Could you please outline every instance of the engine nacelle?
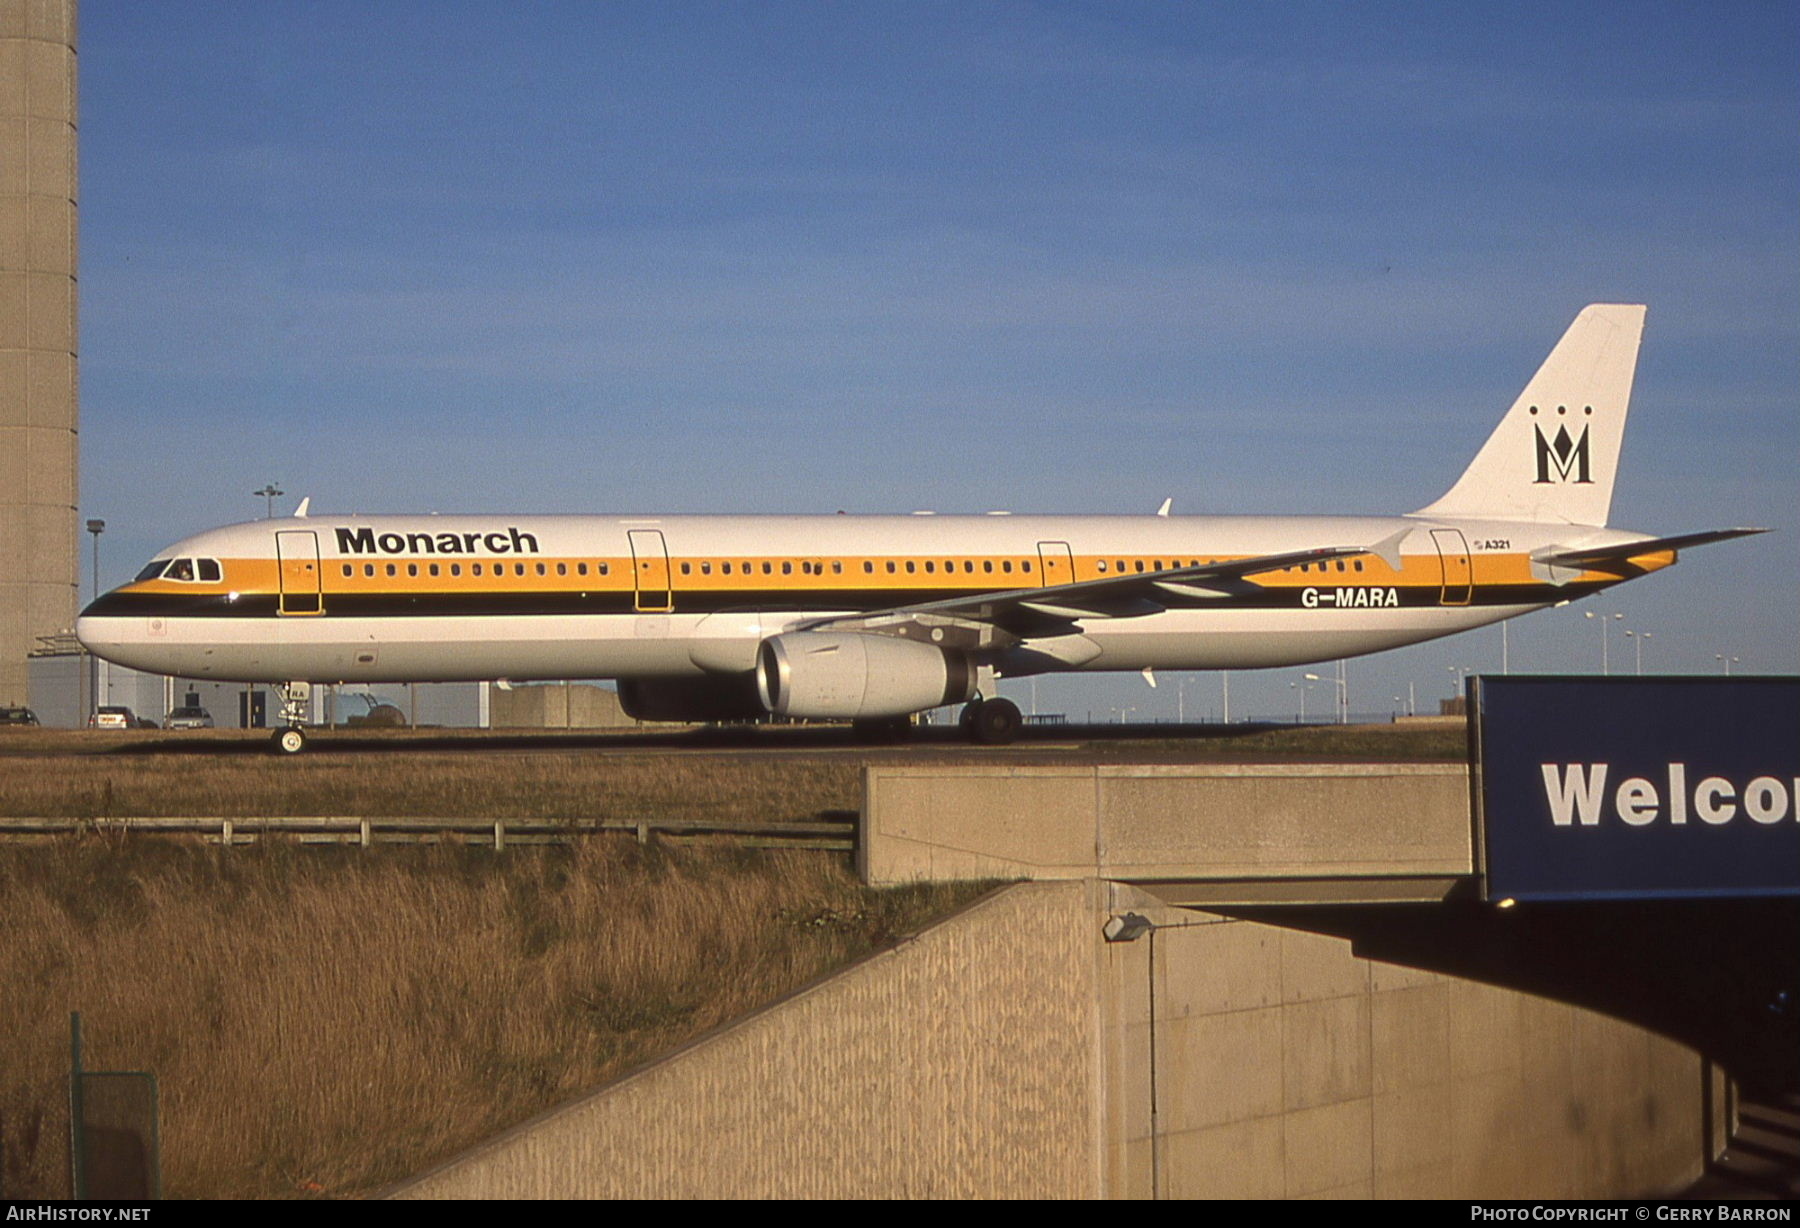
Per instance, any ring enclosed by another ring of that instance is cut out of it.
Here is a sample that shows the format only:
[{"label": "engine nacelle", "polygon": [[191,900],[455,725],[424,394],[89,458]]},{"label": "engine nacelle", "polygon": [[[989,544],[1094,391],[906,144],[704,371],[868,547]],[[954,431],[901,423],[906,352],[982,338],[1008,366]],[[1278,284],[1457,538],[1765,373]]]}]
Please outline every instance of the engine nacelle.
[{"label": "engine nacelle", "polygon": [[900,716],[970,699],[977,687],[976,665],[965,653],[898,637],[870,634],[802,631],[772,637],[760,644],[755,675],[759,696],[767,710],[778,715],[809,718],[875,718]]},{"label": "engine nacelle", "polygon": [[633,679],[619,679],[618,691],[621,707],[627,715],[637,720],[692,723],[755,719],[766,715],[757,695],[757,687],[748,674],[728,677]]}]

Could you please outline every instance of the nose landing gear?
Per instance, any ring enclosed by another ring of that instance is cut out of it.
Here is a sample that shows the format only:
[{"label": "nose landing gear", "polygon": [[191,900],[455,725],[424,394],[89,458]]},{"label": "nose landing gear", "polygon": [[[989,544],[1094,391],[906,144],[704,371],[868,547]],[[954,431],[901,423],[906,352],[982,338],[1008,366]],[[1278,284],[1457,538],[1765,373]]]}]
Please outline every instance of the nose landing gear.
[{"label": "nose landing gear", "polygon": [[279,688],[282,704],[279,720],[284,724],[271,737],[271,747],[274,753],[285,755],[299,754],[305,747],[307,741],[304,725],[310,704],[311,684],[307,682],[288,682]]}]

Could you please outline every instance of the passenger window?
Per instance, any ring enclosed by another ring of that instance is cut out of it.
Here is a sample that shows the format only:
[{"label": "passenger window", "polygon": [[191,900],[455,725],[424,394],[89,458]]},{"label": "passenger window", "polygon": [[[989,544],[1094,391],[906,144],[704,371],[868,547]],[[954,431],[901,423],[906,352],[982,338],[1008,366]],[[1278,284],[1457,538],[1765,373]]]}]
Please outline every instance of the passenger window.
[{"label": "passenger window", "polygon": [[588,575],[588,564],[585,562],[579,562],[577,565],[577,574],[584,577]]},{"label": "passenger window", "polygon": [[431,563],[429,566],[429,574],[435,577],[440,574],[440,569],[438,563]]},{"label": "passenger window", "polygon": [[[559,561],[556,566],[556,571],[559,576],[567,576],[567,564]],[[686,573],[687,569],[687,565],[683,563],[683,572]]]},{"label": "passenger window", "polygon": [[460,577],[462,573],[461,567],[459,563],[454,563],[450,565],[450,574],[454,577]]},{"label": "passenger window", "polygon": [[1362,559],[1355,560],[1353,565],[1355,570],[1360,572],[1364,570],[1364,564]]},{"label": "passenger window", "polygon": [[907,573],[912,574],[916,573],[916,563],[912,560],[907,560],[905,563],[905,569]]},{"label": "passenger window", "polygon": [[985,573],[992,573],[994,569],[993,559],[983,560],[983,569]]},{"label": "passenger window", "polygon": [[925,571],[928,573],[935,573],[935,562],[931,560],[927,560],[925,563]]},{"label": "passenger window", "polygon": [[1032,572],[1032,564],[1029,560],[1022,563],[1022,570],[1027,573]]},{"label": "passenger window", "polygon": [[342,575],[347,578],[352,576],[353,572],[353,566],[349,564],[344,564],[342,567]]},{"label": "passenger window", "polygon": [[472,575],[479,577],[483,575],[483,565],[479,562],[472,564],[471,569]]},{"label": "passenger window", "polygon": [[[680,564],[681,575],[691,575],[691,564],[685,561]],[[559,564],[559,574],[562,574],[562,569]]]},{"label": "passenger window", "polygon": [[710,575],[712,571],[712,564],[708,561],[703,561],[700,565],[700,570],[702,575]]},{"label": "passenger window", "polygon": [[375,574],[375,565],[371,564],[364,564],[364,577],[373,577]]},{"label": "passenger window", "polygon": [[540,576],[545,576],[547,573],[547,569],[546,564],[540,562],[535,565],[536,574]]},{"label": "passenger window", "polygon": [[1002,560],[1002,571],[1005,573],[1012,573],[1012,560]]},{"label": "passenger window", "polygon": [[771,563],[765,560],[762,565],[763,574],[768,575],[773,573],[773,568]]},{"label": "passenger window", "polygon": [[1097,568],[1100,573],[1106,573],[1107,569],[1107,560],[1102,559],[1097,562]]},{"label": "passenger window", "polygon": [[873,574],[874,570],[874,564],[872,560],[865,560],[863,564],[863,568],[866,574]]},{"label": "passenger window", "polygon": [[603,576],[609,574],[609,565],[605,562],[600,562],[598,565],[598,573]]},{"label": "passenger window", "polygon": [[407,566],[407,573],[409,577],[416,577],[418,574],[418,565],[415,563],[409,563]]},{"label": "passenger window", "polygon": [[1143,559],[1134,560],[1135,573],[1143,573],[1145,569],[1145,564]]},{"label": "passenger window", "polygon": [[386,576],[393,577],[397,575],[397,565],[393,563],[386,564]]},{"label": "passenger window", "polygon": [[888,560],[886,563],[886,569],[889,574],[894,574],[896,571],[896,563],[892,560]]},{"label": "passenger window", "polygon": [[833,560],[832,565],[833,574],[842,574],[843,570],[843,564],[841,560]]}]

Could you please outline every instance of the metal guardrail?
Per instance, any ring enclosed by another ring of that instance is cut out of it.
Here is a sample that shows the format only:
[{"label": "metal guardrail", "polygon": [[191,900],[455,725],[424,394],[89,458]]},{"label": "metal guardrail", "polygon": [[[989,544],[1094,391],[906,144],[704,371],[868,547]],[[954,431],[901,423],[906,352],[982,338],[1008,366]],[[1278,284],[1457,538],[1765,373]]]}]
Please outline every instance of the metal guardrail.
[{"label": "metal guardrail", "polygon": [[843,812],[828,812],[817,820],[767,821],[723,821],[680,819],[618,819],[474,818],[325,816],[236,817],[218,816],[182,817],[144,816],[105,818],[42,817],[0,818],[0,840],[29,840],[78,835],[176,834],[197,836],[208,843],[228,846],[253,843],[267,835],[305,844],[349,844],[370,847],[376,844],[442,843],[458,839],[492,846],[560,844],[603,833],[629,832],[645,843],[654,834],[679,841],[705,836],[727,836],[748,847],[801,848],[852,852],[855,847],[856,816]]}]

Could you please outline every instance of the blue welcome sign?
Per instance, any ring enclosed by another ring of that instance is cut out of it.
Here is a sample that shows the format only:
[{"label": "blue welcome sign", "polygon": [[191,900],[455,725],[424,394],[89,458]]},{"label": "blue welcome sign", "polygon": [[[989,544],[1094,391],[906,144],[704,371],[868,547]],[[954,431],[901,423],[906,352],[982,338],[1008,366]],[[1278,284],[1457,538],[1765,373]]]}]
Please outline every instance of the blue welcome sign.
[{"label": "blue welcome sign", "polygon": [[1597,678],[1513,677],[1470,679],[1476,834],[1485,895],[1491,900],[1800,895],[1800,678]]}]

